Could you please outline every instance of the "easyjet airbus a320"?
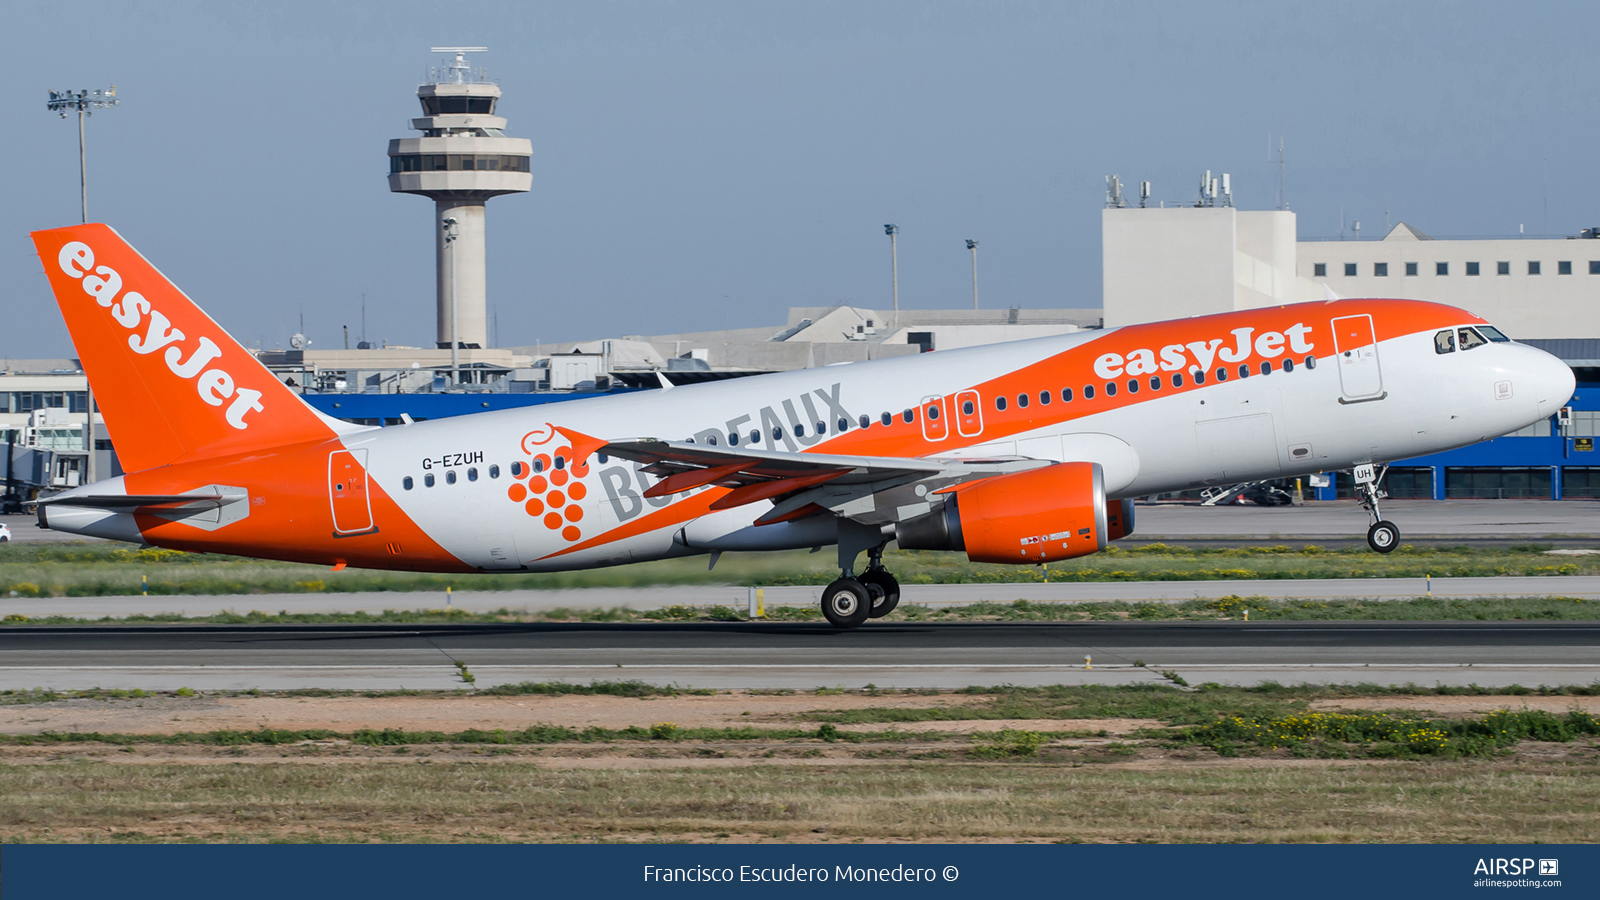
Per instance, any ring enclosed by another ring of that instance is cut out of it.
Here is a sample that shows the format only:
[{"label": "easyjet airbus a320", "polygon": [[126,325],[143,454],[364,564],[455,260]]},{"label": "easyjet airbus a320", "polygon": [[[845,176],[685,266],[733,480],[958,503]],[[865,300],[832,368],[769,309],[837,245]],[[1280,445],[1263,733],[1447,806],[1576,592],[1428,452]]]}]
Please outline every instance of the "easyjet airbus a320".
[{"label": "easyjet airbus a320", "polygon": [[1507,434],[1554,414],[1574,393],[1573,371],[1548,353],[1511,341],[1478,316],[1438,303],[1396,300],[1341,300],[1266,308],[379,428],[344,424],[310,408],[105,224],[35,232],[35,244],[126,473],[41,500],[39,521],[49,528],[170,548],[344,566],[447,572],[556,571],[726,551],[776,550],[837,544],[841,576],[822,592],[822,611],[835,626],[854,627],[895,607],[901,590],[880,562],[884,545],[965,552],[974,561],[1034,564],[1091,554],[1134,530],[1134,496],[1354,467],[1373,522],[1368,541],[1380,552],[1394,548],[1400,532],[1380,516],[1371,466]]}]

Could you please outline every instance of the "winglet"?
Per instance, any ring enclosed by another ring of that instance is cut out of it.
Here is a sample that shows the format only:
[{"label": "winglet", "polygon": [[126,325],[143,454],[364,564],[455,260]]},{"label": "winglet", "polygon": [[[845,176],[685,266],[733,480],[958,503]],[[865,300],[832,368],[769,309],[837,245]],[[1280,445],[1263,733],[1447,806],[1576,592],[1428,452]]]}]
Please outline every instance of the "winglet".
[{"label": "winglet", "polygon": [[574,458],[570,463],[574,466],[581,466],[591,454],[605,446],[608,441],[590,436],[569,428],[559,426],[555,426],[554,430],[560,433],[571,442]]}]

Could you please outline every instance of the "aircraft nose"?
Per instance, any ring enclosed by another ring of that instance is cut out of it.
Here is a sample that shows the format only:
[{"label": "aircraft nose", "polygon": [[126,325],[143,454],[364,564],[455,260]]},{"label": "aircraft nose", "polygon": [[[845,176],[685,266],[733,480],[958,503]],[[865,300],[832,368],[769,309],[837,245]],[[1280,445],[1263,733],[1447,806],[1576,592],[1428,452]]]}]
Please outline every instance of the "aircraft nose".
[{"label": "aircraft nose", "polygon": [[1576,379],[1573,370],[1558,358],[1541,350],[1535,373],[1536,394],[1539,415],[1544,416],[1553,415],[1570,401],[1575,391]]}]

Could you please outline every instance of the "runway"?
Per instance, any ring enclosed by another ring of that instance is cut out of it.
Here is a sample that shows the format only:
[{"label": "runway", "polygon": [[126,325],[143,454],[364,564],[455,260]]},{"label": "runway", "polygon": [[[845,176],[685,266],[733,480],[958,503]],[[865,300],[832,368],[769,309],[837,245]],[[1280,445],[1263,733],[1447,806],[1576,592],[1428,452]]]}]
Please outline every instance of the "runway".
[{"label": "runway", "polygon": [[850,633],[820,625],[751,623],[617,624],[525,624],[478,626],[122,627],[66,628],[24,627],[0,631],[0,688],[248,690],[252,688],[463,689],[455,664],[465,662],[481,687],[525,681],[635,680],[704,688],[934,687],[951,689],[979,685],[1167,683],[1166,670],[1193,684],[1328,683],[1527,685],[1587,684],[1600,680],[1600,622],[1368,622],[1335,622],[870,624]]}]

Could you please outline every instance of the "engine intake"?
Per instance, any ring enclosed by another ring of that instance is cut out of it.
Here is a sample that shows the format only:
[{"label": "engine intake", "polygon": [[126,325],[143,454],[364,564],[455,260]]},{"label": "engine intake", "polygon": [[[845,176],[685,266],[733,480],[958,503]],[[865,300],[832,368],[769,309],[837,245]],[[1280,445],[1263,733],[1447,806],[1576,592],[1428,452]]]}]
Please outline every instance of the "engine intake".
[{"label": "engine intake", "polygon": [[[896,538],[901,549],[964,550],[972,562],[1040,563],[1088,555],[1104,549],[1110,533],[1102,469],[1098,463],[1068,462],[968,483],[945,496],[943,509],[899,524]],[[1131,514],[1124,533],[1131,532]]]}]

